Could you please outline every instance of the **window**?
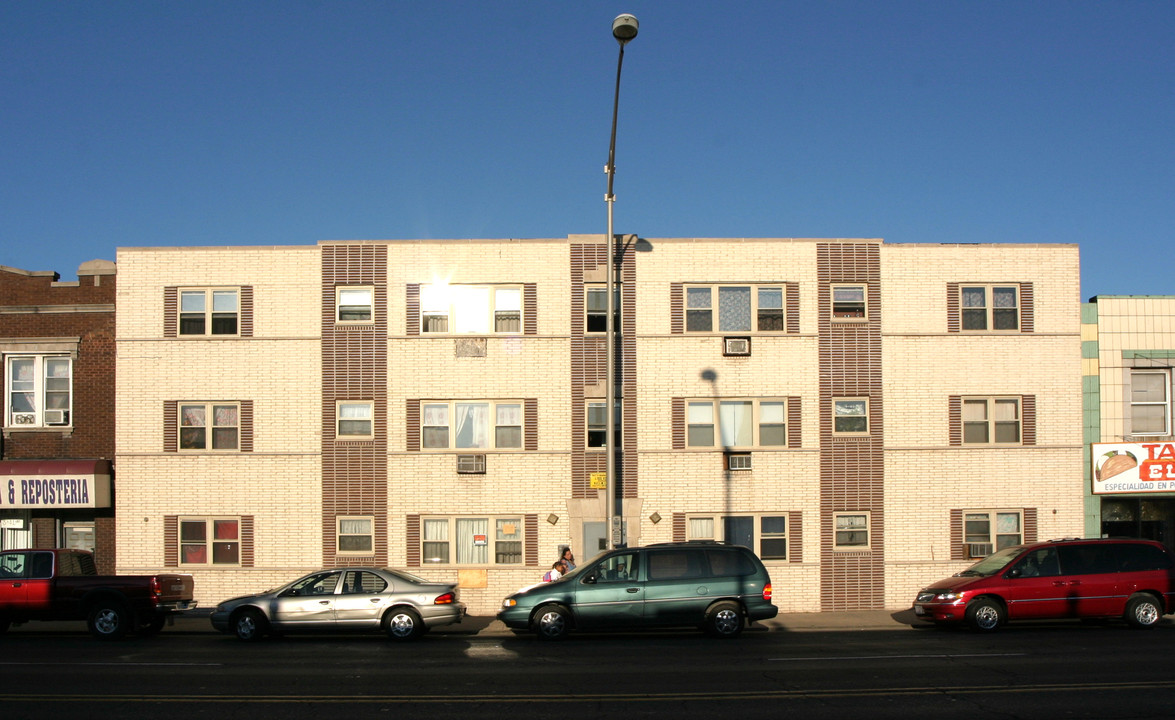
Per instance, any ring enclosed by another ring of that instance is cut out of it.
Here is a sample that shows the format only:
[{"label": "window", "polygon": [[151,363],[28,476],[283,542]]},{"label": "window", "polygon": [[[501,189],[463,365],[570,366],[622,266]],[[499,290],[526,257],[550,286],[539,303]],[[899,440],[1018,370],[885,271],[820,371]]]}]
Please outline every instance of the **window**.
[{"label": "window", "polygon": [[337,405],[337,438],[343,440],[370,439],[374,437],[373,428],[373,403],[369,401],[340,401]]},{"label": "window", "polygon": [[696,515],[687,517],[687,540],[715,540],[743,546],[757,553],[760,558],[766,560],[787,560],[787,515],[771,515],[726,516],[720,515]]},{"label": "window", "polygon": [[180,291],[179,335],[187,336],[224,335],[238,335],[238,289],[194,289]]},{"label": "window", "polygon": [[240,523],[238,518],[180,518],[179,523],[180,547],[180,557],[179,561],[181,565],[240,565]]},{"label": "window", "polygon": [[483,286],[435,284],[420,286],[420,296],[422,319],[421,331],[425,333],[480,334],[521,332],[522,290],[521,286]]},{"label": "window", "polygon": [[373,321],[374,288],[369,287],[337,287],[336,292],[336,321],[340,323],[369,323]]},{"label": "window", "polygon": [[[585,333],[605,333],[607,329],[607,287],[587,287],[585,291]],[[620,291],[619,287],[614,287],[614,302],[613,324],[617,331],[620,327],[620,312],[621,306]]]},{"label": "window", "polygon": [[336,521],[336,545],[338,554],[354,554],[369,555],[373,553],[374,543],[374,517],[338,517]]},{"label": "window", "polygon": [[835,285],[831,286],[832,304],[832,319],[837,320],[861,320],[867,318],[866,303],[866,286],[858,283],[853,285]]},{"label": "window", "polygon": [[[687,332],[785,332],[784,307],[784,289],[783,285],[761,286],[694,285],[685,287],[685,328]],[[715,312],[718,320],[715,327]]]},{"label": "window", "polygon": [[[606,402],[587,402],[587,448],[605,448],[606,444],[607,425],[606,412]],[[618,399],[614,406],[614,415],[613,420],[614,424],[613,435],[614,442],[617,447],[621,446],[622,404]]]},{"label": "window", "polygon": [[523,529],[521,517],[515,516],[464,518],[423,518],[422,523],[422,562],[428,564],[490,565],[521,565],[523,561]]},{"label": "window", "polygon": [[833,400],[833,434],[854,435],[866,435],[869,431],[868,411],[869,407],[868,398],[839,398]]},{"label": "window", "polygon": [[25,355],[6,355],[5,377],[7,386],[5,395],[6,401],[5,426],[15,428],[70,426],[72,405],[72,361],[69,356]]},{"label": "window", "polygon": [[1019,304],[1018,300],[1019,288],[1014,285],[965,285],[960,287],[962,315],[962,330],[967,331],[1019,331]]},{"label": "window", "polygon": [[849,513],[834,513],[834,549],[841,550],[868,550],[870,545],[869,534],[869,513]]},{"label": "window", "polygon": [[963,444],[1019,444],[1021,439],[1020,426],[1020,399],[1013,397],[995,397],[991,398],[962,398]]},{"label": "window", "polygon": [[984,510],[964,511],[963,517],[964,527],[964,542],[970,544],[989,544],[995,551],[1010,546],[1023,543],[1023,524],[1021,511]]},{"label": "window", "polygon": [[521,449],[523,436],[523,413],[521,401],[454,401],[450,402],[422,402],[422,449],[446,450],[450,449],[467,450],[484,449]]},{"label": "window", "polygon": [[726,400],[692,400],[687,402],[687,447],[714,447],[716,437],[723,448],[779,447],[786,445],[785,400],[730,399]]},{"label": "window", "polygon": [[1170,435],[1170,421],[1169,390],[1170,384],[1169,371],[1165,369],[1130,370],[1130,435],[1150,435],[1165,436]]},{"label": "window", "polygon": [[213,450],[224,451],[235,451],[239,449],[239,403],[182,403],[178,404],[179,418],[179,449],[201,451]]}]

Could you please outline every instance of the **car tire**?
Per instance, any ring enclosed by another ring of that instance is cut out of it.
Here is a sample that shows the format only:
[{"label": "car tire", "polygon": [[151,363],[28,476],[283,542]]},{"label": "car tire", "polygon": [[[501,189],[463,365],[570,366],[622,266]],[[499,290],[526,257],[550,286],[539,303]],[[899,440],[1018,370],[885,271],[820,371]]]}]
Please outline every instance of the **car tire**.
[{"label": "car tire", "polygon": [[87,623],[88,629],[92,636],[101,640],[117,640],[123,638],[129,631],[132,620],[132,616],[123,603],[115,600],[103,600],[95,604],[91,609],[87,617]]},{"label": "car tire", "polygon": [[544,640],[563,640],[570,631],[570,616],[566,609],[557,605],[547,605],[540,608],[535,615],[533,626],[538,638]]},{"label": "car tire", "polygon": [[1159,601],[1152,595],[1148,593],[1138,593],[1130,597],[1127,603],[1124,617],[1128,624],[1135,628],[1150,628],[1159,624],[1163,615],[1163,609]]},{"label": "car tire", "polygon": [[707,634],[717,638],[734,638],[740,634],[744,625],[744,619],[740,607],[735,602],[725,601],[713,604],[706,612],[704,627]]},{"label": "car tire", "polygon": [[254,642],[259,640],[265,635],[267,623],[264,616],[259,610],[252,608],[247,608],[238,612],[232,617],[231,626],[234,633],[239,640],[246,642]]},{"label": "car tire", "polygon": [[1005,611],[1001,603],[990,598],[979,598],[968,604],[966,611],[967,624],[974,630],[980,632],[995,632],[1005,621]]},{"label": "car tire", "polygon": [[383,625],[385,632],[391,640],[406,641],[413,640],[421,636],[424,631],[423,621],[418,613],[410,608],[397,608],[390,611],[385,617]]}]

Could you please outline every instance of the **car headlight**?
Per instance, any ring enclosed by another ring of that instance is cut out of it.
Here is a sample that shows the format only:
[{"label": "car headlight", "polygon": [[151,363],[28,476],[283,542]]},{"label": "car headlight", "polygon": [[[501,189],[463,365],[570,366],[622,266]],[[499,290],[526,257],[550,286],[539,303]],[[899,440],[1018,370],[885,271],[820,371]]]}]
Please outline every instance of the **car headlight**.
[{"label": "car headlight", "polygon": [[506,598],[503,602],[503,608],[507,608],[514,607],[517,603],[514,598]]},{"label": "car headlight", "polygon": [[936,593],[934,600],[942,602],[951,602],[962,599],[964,594],[963,592],[958,592],[951,590],[946,590]]}]

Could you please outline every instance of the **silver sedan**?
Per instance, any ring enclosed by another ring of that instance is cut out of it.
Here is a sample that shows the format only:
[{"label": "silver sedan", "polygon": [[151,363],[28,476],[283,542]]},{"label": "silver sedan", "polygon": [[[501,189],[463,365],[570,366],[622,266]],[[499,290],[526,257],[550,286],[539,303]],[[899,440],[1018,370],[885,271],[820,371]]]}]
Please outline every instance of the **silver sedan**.
[{"label": "silver sedan", "polygon": [[431,582],[403,571],[389,568],[352,567],[317,571],[277,589],[254,595],[238,597],[219,603],[211,616],[212,625],[218,631],[234,634],[243,641],[254,641],[269,633],[282,633],[306,630],[367,631],[382,630],[393,640],[410,640],[418,637],[429,628],[459,622],[465,614],[465,606],[458,601],[457,584]]}]

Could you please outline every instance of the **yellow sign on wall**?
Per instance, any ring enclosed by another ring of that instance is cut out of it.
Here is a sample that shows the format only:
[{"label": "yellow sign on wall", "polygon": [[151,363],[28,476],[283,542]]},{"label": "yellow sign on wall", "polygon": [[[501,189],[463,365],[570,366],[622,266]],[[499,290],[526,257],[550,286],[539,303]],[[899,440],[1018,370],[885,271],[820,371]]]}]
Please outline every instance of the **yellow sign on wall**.
[{"label": "yellow sign on wall", "polygon": [[589,487],[593,489],[607,489],[607,473],[603,472],[594,472],[590,474],[590,482]]}]

